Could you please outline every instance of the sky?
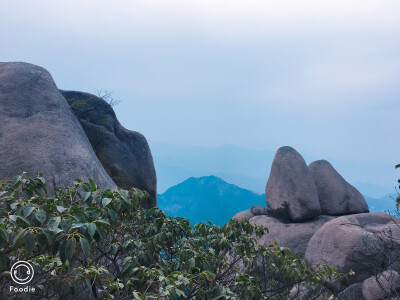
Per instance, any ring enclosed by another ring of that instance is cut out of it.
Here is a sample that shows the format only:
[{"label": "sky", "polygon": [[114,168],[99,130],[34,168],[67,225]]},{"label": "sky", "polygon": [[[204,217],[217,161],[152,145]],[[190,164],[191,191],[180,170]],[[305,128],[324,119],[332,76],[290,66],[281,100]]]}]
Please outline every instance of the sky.
[{"label": "sky", "polygon": [[376,181],[381,184],[398,177],[393,165],[400,162],[398,130],[400,106],[400,1],[396,0],[315,0],[233,0],[167,1],[139,0],[0,0],[0,61],[24,61],[42,66],[51,73],[59,88],[69,90],[79,90],[93,93],[99,90],[109,90],[121,103],[114,108],[120,121],[126,128],[142,132],[148,140],[183,146],[215,147],[228,144],[250,149],[274,149],[287,144],[307,155],[369,164],[376,172]]}]

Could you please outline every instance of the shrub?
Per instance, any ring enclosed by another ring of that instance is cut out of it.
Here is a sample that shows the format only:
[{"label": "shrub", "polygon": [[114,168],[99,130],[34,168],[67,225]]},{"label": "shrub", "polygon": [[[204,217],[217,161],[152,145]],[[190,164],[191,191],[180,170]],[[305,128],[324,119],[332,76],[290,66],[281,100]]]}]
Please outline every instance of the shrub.
[{"label": "shrub", "polygon": [[[143,210],[139,203],[149,197],[147,193],[137,189],[125,190],[102,190],[90,179],[78,179],[69,187],[56,189],[54,195],[47,195],[45,180],[42,174],[35,178],[30,178],[23,174],[0,186],[0,286],[3,297],[30,297],[40,299],[233,299],[286,299],[292,287],[301,283],[313,290],[322,286],[325,280],[339,276],[335,269],[323,266],[314,271],[303,261],[287,249],[277,245],[267,248],[257,245],[256,238],[265,233],[267,228],[252,225],[246,220],[233,220],[221,227],[207,223],[200,223],[192,226],[187,219],[178,217],[172,218],[157,208]],[[23,295],[10,292],[10,285],[14,285],[9,274],[10,266],[18,260],[29,261],[34,267],[35,275],[29,285],[36,287],[35,292]],[[253,271],[261,259],[266,263],[261,273]]]}]

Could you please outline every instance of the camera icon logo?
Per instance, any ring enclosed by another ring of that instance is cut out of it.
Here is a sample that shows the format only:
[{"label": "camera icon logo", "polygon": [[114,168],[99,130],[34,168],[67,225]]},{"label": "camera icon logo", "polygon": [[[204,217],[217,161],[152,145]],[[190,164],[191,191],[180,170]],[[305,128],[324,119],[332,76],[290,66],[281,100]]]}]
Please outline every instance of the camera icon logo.
[{"label": "camera icon logo", "polygon": [[34,276],[34,270],[31,264],[25,261],[17,261],[17,262],[13,264],[10,271],[12,280],[16,283],[22,285],[29,283],[33,278]]}]

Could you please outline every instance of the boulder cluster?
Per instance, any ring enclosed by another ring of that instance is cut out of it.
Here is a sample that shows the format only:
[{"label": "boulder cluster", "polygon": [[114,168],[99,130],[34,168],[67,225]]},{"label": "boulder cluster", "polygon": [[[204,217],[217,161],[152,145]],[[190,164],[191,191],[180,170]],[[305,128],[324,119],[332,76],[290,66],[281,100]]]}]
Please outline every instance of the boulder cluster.
[{"label": "boulder cluster", "polygon": [[[262,225],[268,227],[268,232],[257,241],[266,247],[273,245],[275,239],[281,245],[289,248],[307,261],[313,267],[321,263],[334,267],[347,276],[342,281],[332,283],[343,299],[382,299],[382,286],[392,284],[385,292],[398,289],[399,285],[400,261],[394,258],[400,257],[400,220],[386,213],[369,213],[368,205],[359,191],[345,180],[334,168],[330,163],[325,160],[316,161],[307,166],[303,158],[295,149],[286,146],[279,149],[276,154],[272,164],[270,176],[266,185],[265,195],[267,207],[254,206],[250,209],[236,214],[234,218],[246,218],[253,224]],[[396,282],[392,282],[386,278],[396,278]]]},{"label": "boulder cluster", "polygon": [[52,192],[57,187],[71,185],[76,178],[91,177],[101,188],[114,188],[118,186],[127,189],[134,187],[148,191],[151,197],[147,203],[143,203],[144,207],[156,207],[156,175],[151,152],[146,140],[140,133],[125,129],[118,121],[111,106],[102,99],[88,93],[60,91],[49,72],[42,68],[31,64],[15,62],[16,63],[0,63],[0,144],[0,181],[5,181],[25,171],[34,176],[39,172],[43,172],[47,180],[48,191]]},{"label": "boulder cluster", "polygon": [[338,173],[328,161],[324,160],[316,161],[307,166],[302,156],[293,148],[286,146],[279,149],[276,154],[271,169],[270,176],[267,183],[265,191],[265,195],[267,206],[272,209],[277,209],[282,207],[286,203],[290,219],[296,222],[309,220],[322,214],[335,216],[359,213],[369,212],[368,206],[365,200],[359,191],[351,185]]}]

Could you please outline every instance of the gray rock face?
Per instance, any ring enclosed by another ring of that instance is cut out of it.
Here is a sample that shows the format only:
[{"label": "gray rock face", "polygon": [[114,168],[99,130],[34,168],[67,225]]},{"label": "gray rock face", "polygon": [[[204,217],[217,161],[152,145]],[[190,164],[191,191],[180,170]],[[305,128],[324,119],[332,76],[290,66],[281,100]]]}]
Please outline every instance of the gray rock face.
[{"label": "gray rock face", "polygon": [[294,286],[293,287],[289,293],[290,299],[313,299],[312,294],[309,289],[305,286],[301,284],[299,284]]},{"label": "gray rock face", "polygon": [[376,300],[385,299],[390,297],[397,296],[393,299],[399,299],[400,295],[400,275],[395,271],[385,271],[380,273],[365,280],[362,284],[362,294],[366,300]]},{"label": "gray rock face", "polygon": [[233,218],[233,219],[237,219],[239,220],[244,219],[248,219],[248,220],[254,217],[254,215],[251,209],[249,209],[244,211],[243,211],[236,214]]},{"label": "gray rock face", "polygon": [[314,179],[318,193],[322,214],[333,215],[341,215],[370,212],[368,206],[364,198],[358,190],[347,182],[333,167],[330,163],[325,160],[321,160],[313,162],[308,166]]},{"label": "gray rock face", "polygon": [[43,68],[28,63],[0,63],[0,176],[0,180],[7,180],[25,171],[34,176],[39,172],[43,172],[47,182],[49,193],[53,190],[54,186],[65,186],[73,184],[74,179],[85,177],[92,177],[101,188],[116,188],[115,184],[108,175],[97,158],[85,134],[53,80],[50,74]]},{"label": "gray rock face", "polygon": [[63,95],[70,105],[74,113],[80,122],[98,158],[106,171],[117,185],[125,189],[129,189],[133,187],[145,190],[150,194],[150,198],[148,202],[142,203],[143,207],[148,208],[154,207],[158,204],[156,199],[157,191],[157,180],[152,155],[149,147],[147,141],[144,136],[137,132],[125,129],[118,121],[112,107],[104,100],[96,96],[87,93],[71,91],[61,91]]},{"label": "gray rock face", "polygon": [[287,203],[290,218],[294,221],[301,221],[311,219],[320,215],[321,211],[318,197],[318,193],[311,173],[301,155],[293,148],[286,146],[279,149],[276,154],[271,169],[270,176],[267,183],[265,191],[265,195],[267,206],[272,209],[277,209],[283,207],[284,203]]},{"label": "gray rock face", "polygon": [[337,298],[340,300],[359,300],[363,299],[362,288],[362,283],[355,283],[347,288],[343,291],[339,293]]},{"label": "gray rock face", "polygon": [[253,205],[251,208],[252,213],[255,215],[267,215],[268,213],[268,209],[266,207],[258,205]]},{"label": "gray rock face", "polygon": [[263,215],[255,216],[250,219],[250,223],[267,227],[269,231],[266,233],[258,240],[259,244],[267,247],[273,244],[273,239],[277,240],[278,245],[288,247],[295,253],[304,258],[308,242],[317,230],[322,227],[325,223],[333,219],[334,217],[322,215],[312,220],[300,223],[285,223],[275,218]]},{"label": "gray rock face", "polygon": [[312,266],[321,263],[338,268],[341,273],[348,274],[350,270],[354,271],[356,275],[348,276],[346,280],[338,285],[342,289],[357,282],[361,282],[381,270],[385,270],[394,256],[399,255],[400,247],[400,227],[397,219],[393,220],[391,216],[385,213],[365,213],[339,217],[326,223],[313,235],[308,244],[305,256],[306,261]]}]

